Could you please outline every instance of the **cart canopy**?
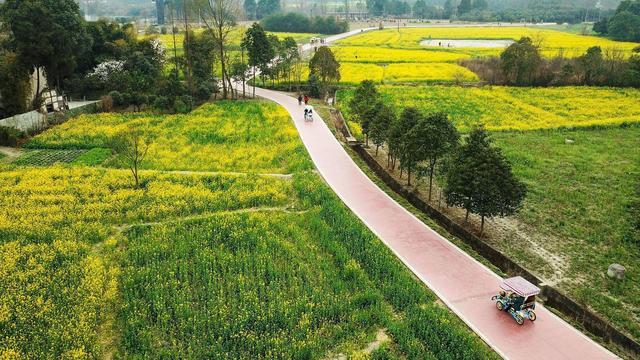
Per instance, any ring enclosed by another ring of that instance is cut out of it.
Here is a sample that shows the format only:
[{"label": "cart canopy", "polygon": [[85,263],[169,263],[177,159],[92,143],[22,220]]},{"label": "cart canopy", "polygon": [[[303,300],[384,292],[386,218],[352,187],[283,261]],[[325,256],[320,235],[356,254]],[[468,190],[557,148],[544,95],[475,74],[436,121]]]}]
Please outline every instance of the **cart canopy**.
[{"label": "cart canopy", "polygon": [[515,293],[520,296],[527,297],[534,295],[538,295],[540,293],[540,289],[536,286],[532,284],[525,279],[520,276],[505,279],[500,286],[500,288],[506,291],[510,291]]}]

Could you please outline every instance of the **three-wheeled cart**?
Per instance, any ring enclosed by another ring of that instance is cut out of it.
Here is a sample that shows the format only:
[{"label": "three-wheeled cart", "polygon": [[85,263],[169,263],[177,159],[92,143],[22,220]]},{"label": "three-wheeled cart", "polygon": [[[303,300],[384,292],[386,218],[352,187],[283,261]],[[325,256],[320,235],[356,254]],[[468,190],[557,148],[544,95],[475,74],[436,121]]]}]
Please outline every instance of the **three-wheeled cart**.
[{"label": "three-wheeled cart", "polygon": [[496,306],[498,310],[505,311],[509,313],[519,325],[523,324],[525,319],[532,321],[536,321],[535,306],[535,298],[540,292],[539,288],[520,276],[509,278],[504,280],[500,286],[501,291],[490,299],[496,301]]}]

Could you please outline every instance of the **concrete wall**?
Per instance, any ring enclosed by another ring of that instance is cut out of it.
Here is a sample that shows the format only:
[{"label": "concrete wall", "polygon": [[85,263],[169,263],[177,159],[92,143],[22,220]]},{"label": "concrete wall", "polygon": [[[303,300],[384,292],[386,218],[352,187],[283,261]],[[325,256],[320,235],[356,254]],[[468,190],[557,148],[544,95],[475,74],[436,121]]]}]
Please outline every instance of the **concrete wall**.
[{"label": "concrete wall", "polygon": [[92,101],[90,102],[82,102],[70,103],[71,109],[64,111],[47,114],[43,114],[37,111],[33,111],[0,120],[0,126],[15,128],[26,133],[36,133],[45,129],[49,126],[59,124],[71,118],[83,113],[95,113],[98,109],[98,101]]},{"label": "concrete wall", "polygon": [[29,132],[38,131],[44,129],[48,125],[47,120],[47,115],[41,113],[37,111],[32,111],[30,112],[3,119],[0,120],[0,126],[9,127],[17,129],[24,132]]}]

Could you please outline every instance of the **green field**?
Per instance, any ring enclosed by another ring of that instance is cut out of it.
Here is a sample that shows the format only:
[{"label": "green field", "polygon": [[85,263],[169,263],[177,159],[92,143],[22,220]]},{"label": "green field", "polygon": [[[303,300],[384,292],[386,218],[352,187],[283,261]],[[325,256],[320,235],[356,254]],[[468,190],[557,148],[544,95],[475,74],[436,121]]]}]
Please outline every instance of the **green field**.
[{"label": "green field", "polygon": [[[628,236],[635,214],[628,209],[629,205],[640,200],[636,191],[640,182],[640,127],[593,130],[570,130],[495,133],[496,143],[512,162],[515,172],[526,184],[529,191],[524,207],[516,217],[542,235],[544,241],[538,245],[553,254],[559,254],[565,264],[554,267],[562,273],[555,274],[560,288],[568,291],[575,298],[591,307],[635,338],[640,340],[640,324],[637,310],[640,306],[640,248]],[[541,257],[534,249],[519,242],[497,241],[496,245],[527,267],[547,277],[552,277],[554,268],[548,264],[552,259]],[[607,267],[613,263],[621,263],[627,268],[626,278],[622,283],[605,277]],[[567,145],[564,139],[570,139],[575,142]]]},{"label": "green field", "polygon": [[[485,359],[497,357],[428,291],[374,235],[352,215],[315,172],[309,171],[311,163],[283,109],[265,102],[220,102],[206,105],[188,115],[106,114],[79,117],[33,138],[25,161],[1,166],[0,177],[0,358],[293,358],[357,357],[438,359],[445,358]],[[142,187],[134,188],[129,170],[114,168],[113,156],[104,157],[110,137],[119,135],[126,125],[140,128],[155,141],[141,174]],[[370,355],[367,348],[381,331],[390,337]],[[274,163],[273,156],[258,156],[268,148],[268,154],[283,154],[284,160]],[[70,150],[89,150],[70,161]],[[292,171],[291,175],[267,174],[273,171]],[[172,146],[179,151],[180,157],[163,148]],[[244,154],[253,148],[250,164]]]}]

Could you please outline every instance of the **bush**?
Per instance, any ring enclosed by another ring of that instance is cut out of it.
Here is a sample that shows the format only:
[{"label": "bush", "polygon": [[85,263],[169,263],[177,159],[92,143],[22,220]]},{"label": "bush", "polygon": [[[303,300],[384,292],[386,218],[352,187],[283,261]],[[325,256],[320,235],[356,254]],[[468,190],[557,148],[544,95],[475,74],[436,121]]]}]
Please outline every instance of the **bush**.
[{"label": "bush", "polygon": [[153,95],[148,95],[146,104],[151,105],[153,105],[155,102],[157,98],[157,96],[152,94]]},{"label": "bush", "polygon": [[127,107],[132,104],[134,98],[133,97],[131,93],[125,92],[126,93],[122,93],[122,106]]},{"label": "bush", "polygon": [[139,110],[140,112],[141,107],[147,104],[149,100],[148,99],[147,95],[141,94],[132,94],[130,104],[134,106],[138,112]]},{"label": "bush", "polygon": [[212,84],[208,82],[201,82],[197,87],[195,95],[196,95],[199,100],[203,100],[205,101],[209,99],[213,93],[214,92]]},{"label": "bush", "polygon": [[107,95],[110,97],[111,97],[113,104],[114,105],[118,107],[124,106],[124,100],[123,96],[120,92],[116,91],[112,91]]},{"label": "bush", "polygon": [[107,95],[100,97],[100,103],[101,111],[106,112],[110,112],[113,110],[114,102],[111,96]]},{"label": "bush", "polygon": [[189,109],[186,103],[180,99],[176,99],[174,102],[173,109],[176,113],[180,113],[184,114],[189,112]]},{"label": "bush", "polygon": [[27,134],[19,130],[10,127],[0,126],[0,145],[7,146],[16,147],[21,139]]},{"label": "bush", "polygon": [[169,98],[165,96],[158,96],[153,103],[153,107],[157,109],[158,110],[168,110],[171,106],[171,102]]}]

